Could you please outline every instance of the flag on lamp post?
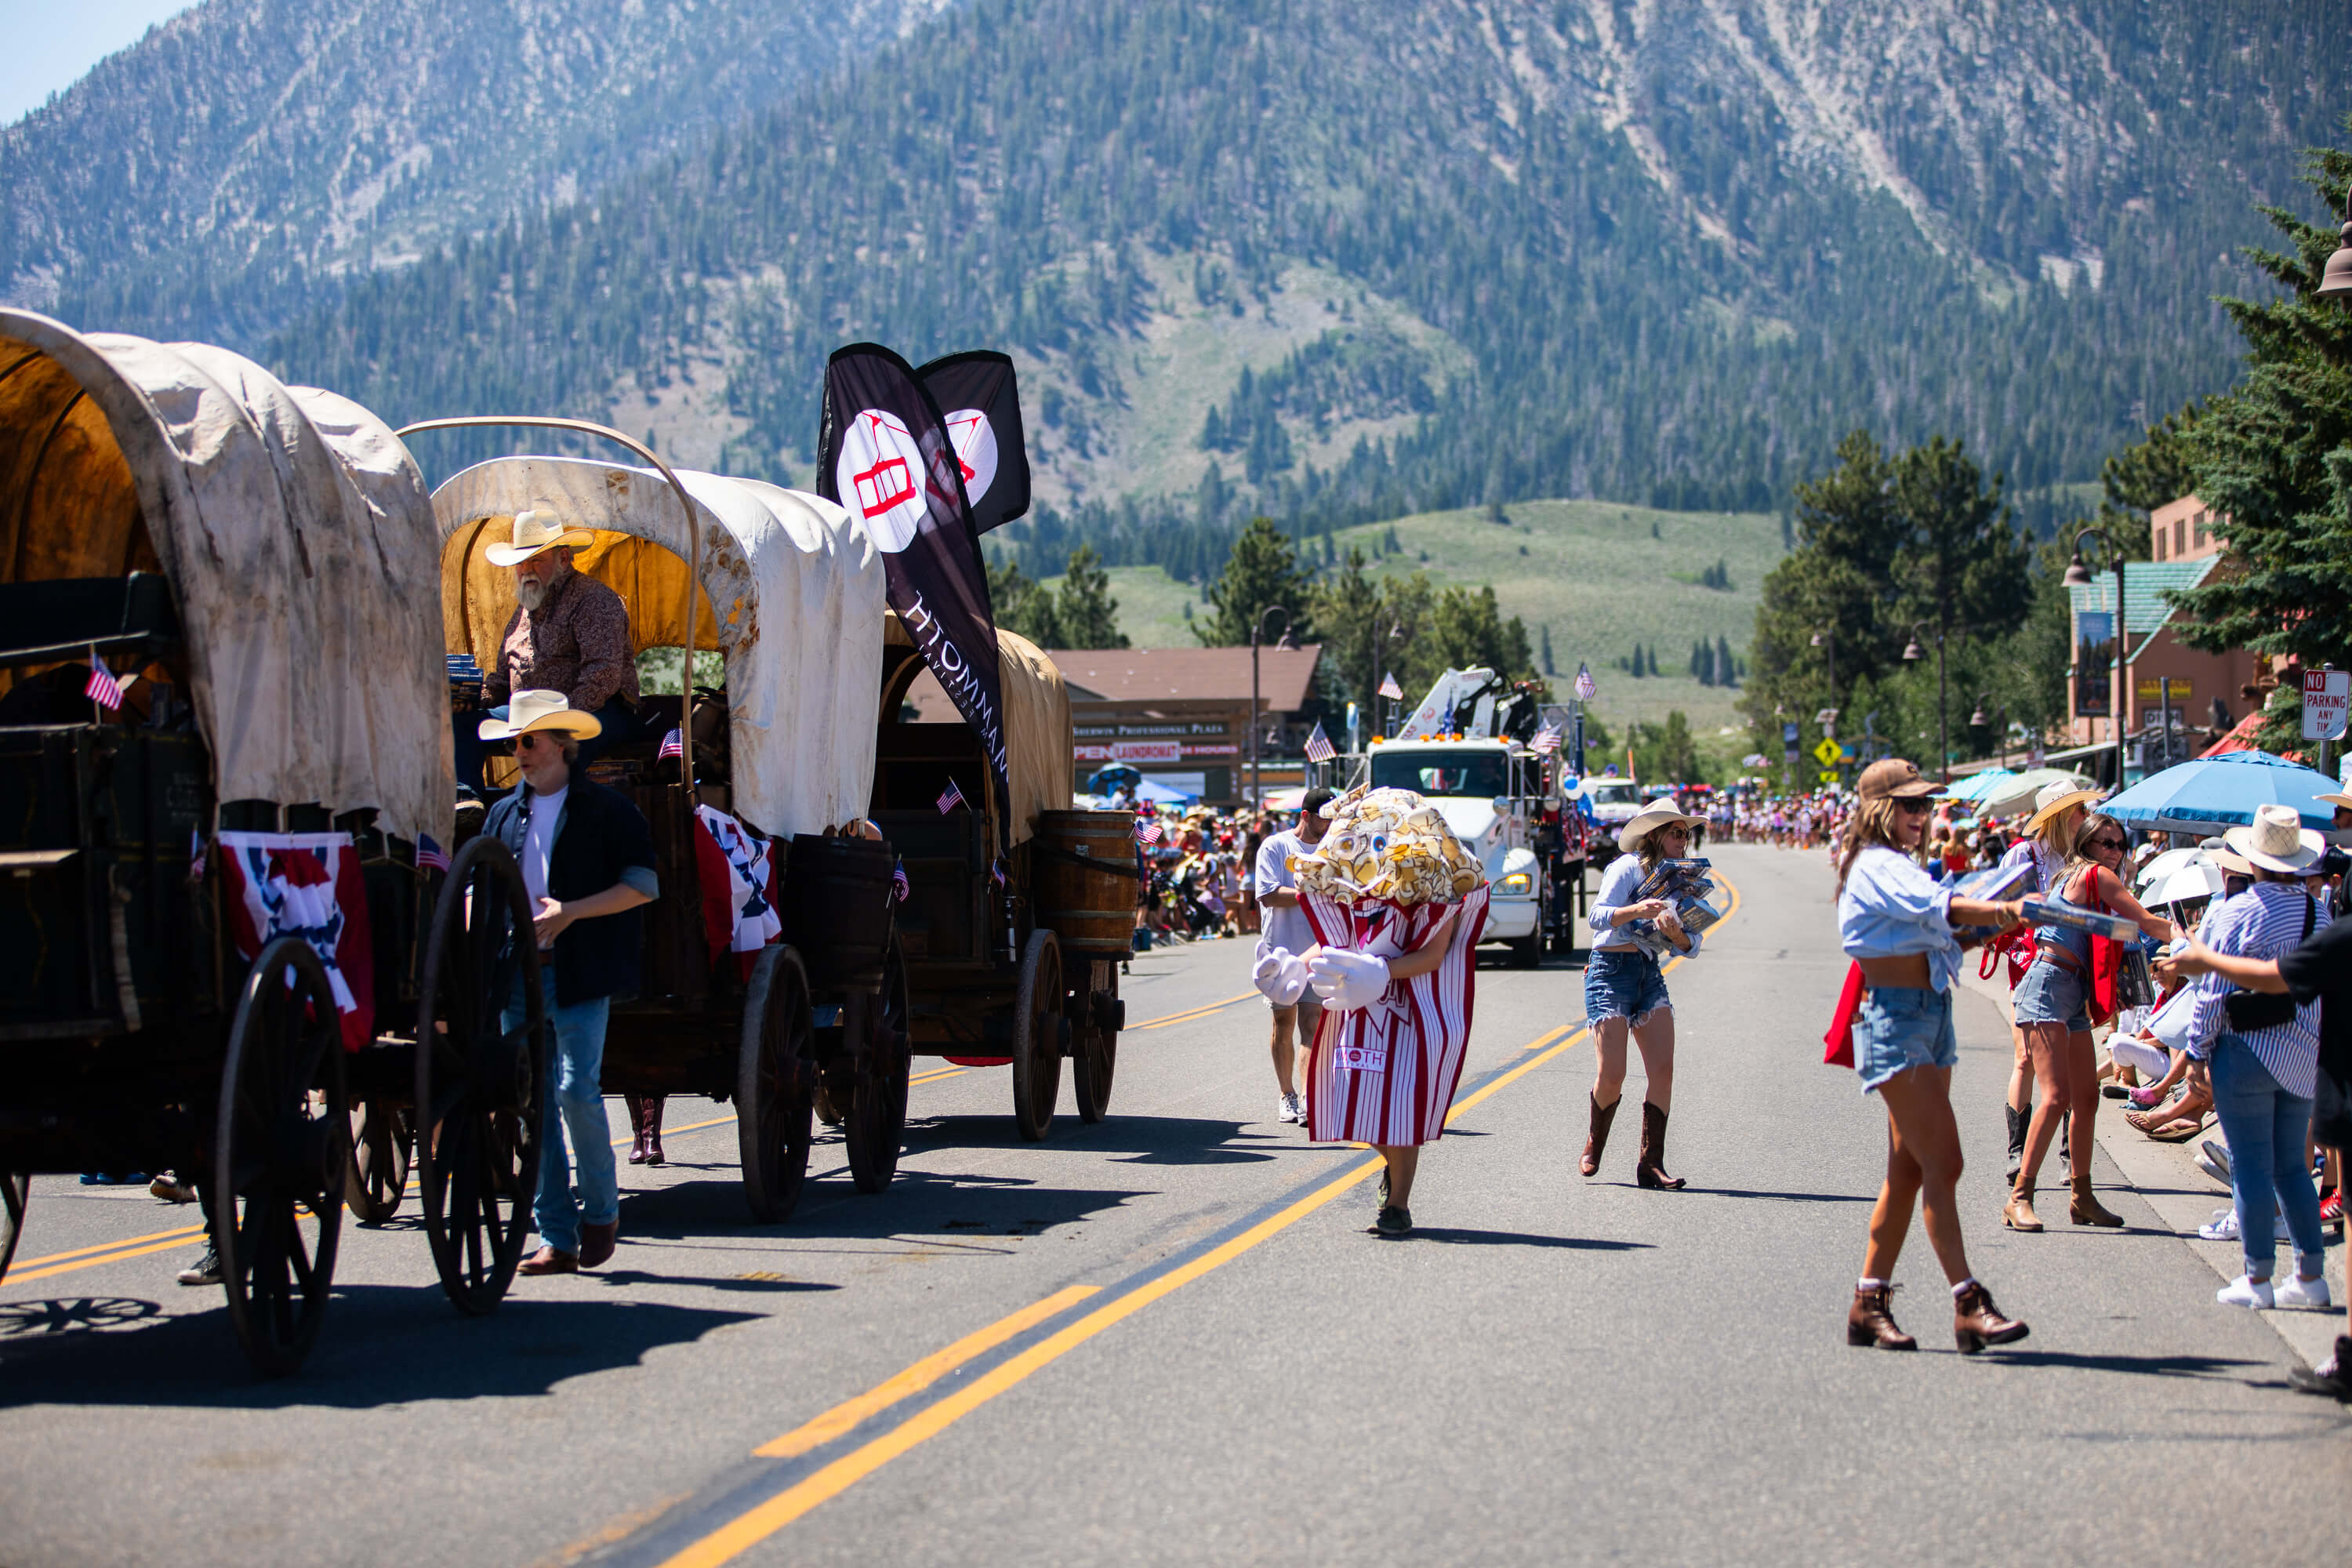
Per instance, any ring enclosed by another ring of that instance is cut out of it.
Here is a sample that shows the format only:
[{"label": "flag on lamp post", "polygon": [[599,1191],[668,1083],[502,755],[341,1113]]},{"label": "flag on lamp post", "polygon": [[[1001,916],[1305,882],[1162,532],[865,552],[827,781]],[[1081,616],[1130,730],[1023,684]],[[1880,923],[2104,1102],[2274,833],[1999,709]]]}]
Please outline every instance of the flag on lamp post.
[{"label": "flag on lamp post", "polygon": [[1562,733],[1556,724],[1547,723],[1538,732],[1529,742],[1529,750],[1540,755],[1551,755],[1559,750],[1562,740]]},{"label": "flag on lamp post", "polygon": [[1327,735],[1319,719],[1305,743],[1304,755],[1308,762],[1316,763],[1328,763],[1337,755],[1336,750]]},{"label": "flag on lamp post", "polygon": [[1403,693],[1397,679],[1393,672],[1388,672],[1379,689],[1379,696],[1391,700],[1402,700]]},{"label": "flag on lamp post", "polygon": [[1591,701],[1597,693],[1597,687],[1590,671],[1588,663],[1580,662],[1574,684],[1574,691],[1580,700]]}]

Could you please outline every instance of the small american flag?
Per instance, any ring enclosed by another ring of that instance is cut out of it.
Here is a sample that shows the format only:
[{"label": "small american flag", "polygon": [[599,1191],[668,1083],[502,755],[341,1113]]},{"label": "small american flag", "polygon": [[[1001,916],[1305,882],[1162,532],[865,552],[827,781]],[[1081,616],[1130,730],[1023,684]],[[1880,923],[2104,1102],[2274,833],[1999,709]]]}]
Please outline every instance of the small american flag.
[{"label": "small american flag", "polygon": [[1580,662],[1574,686],[1575,694],[1581,700],[1591,700],[1596,695],[1597,688],[1587,664]]},{"label": "small american flag", "polygon": [[665,737],[659,748],[657,759],[683,758],[682,730],[674,727]]},{"label": "small american flag", "polygon": [[1538,754],[1549,755],[1557,752],[1562,742],[1562,732],[1555,724],[1546,723],[1529,742],[1529,750]]},{"label": "small american flag", "polygon": [[415,858],[419,869],[433,869],[446,872],[450,867],[449,856],[429,835],[420,835],[417,842]]},{"label": "small american flag", "polygon": [[892,885],[895,900],[901,902],[906,901],[910,895],[910,884],[901,858],[896,860],[892,876]]},{"label": "small american flag", "polygon": [[1161,825],[1155,819],[1143,822],[1139,825],[1136,835],[1138,843],[1150,845],[1160,842],[1162,837]]},{"label": "small american flag", "polygon": [[1337,754],[1336,750],[1327,735],[1319,720],[1305,743],[1304,753],[1308,762],[1318,763],[1331,761]]},{"label": "small american flag", "polygon": [[123,693],[120,683],[100,658],[93,648],[89,658],[90,672],[85,687],[85,696],[110,711],[121,709],[123,700]]},{"label": "small american flag", "polygon": [[992,862],[991,870],[992,880],[999,887],[1004,886],[1007,879],[1005,866],[1001,857]]},{"label": "small american flag", "polygon": [[969,805],[955,781],[950,777],[945,789],[939,797],[937,803],[939,811],[943,815],[950,813],[958,805]]},{"label": "small american flag", "polygon": [[1392,700],[1402,700],[1403,693],[1400,684],[1393,672],[1388,672],[1379,689],[1379,696]]},{"label": "small american flag", "polygon": [[190,861],[188,878],[190,884],[200,884],[205,880],[206,870],[206,850],[201,828],[192,829]]}]

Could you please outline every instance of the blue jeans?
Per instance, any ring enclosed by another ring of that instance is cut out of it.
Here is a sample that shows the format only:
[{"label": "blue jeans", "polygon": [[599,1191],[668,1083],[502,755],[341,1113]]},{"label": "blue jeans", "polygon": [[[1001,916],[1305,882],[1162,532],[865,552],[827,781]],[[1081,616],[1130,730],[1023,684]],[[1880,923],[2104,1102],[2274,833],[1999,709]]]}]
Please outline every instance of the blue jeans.
[{"label": "blue jeans", "polygon": [[1596,1026],[1605,1019],[1622,1017],[1635,1025],[1646,1023],[1656,1009],[1671,1005],[1659,960],[1641,950],[1593,950],[1588,960],[1584,979],[1587,1021]]},{"label": "blue jeans", "polygon": [[2082,976],[2050,961],[2038,961],[2030,966],[2013,994],[2013,1019],[2020,1026],[2040,1023],[2063,1023],[2070,1034],[2089,1033],[2093,1026],[2087,1012],[2087,986]]},{"label": "blue jeans", "polygon": [[[580,1250],[582,1224],[608,1225],[617,1222],[618,1194],[616,1168],[601,1084],[601,1067],[610,1008],[609,998],[602,997],[562,1006],[557,1005],[552,963],[541,964],[545,1008],[554,1036],[542,1126],[542,1153],[534,1214],[535,1226],[546,1245],[575,1256]],[[520,974],[501,1026],[510,1030],[522,1025],[524,998]],[[577,1193],[572,1184],[572,1155],[567,1152],[567,1134],[578,1159]]]},{"label": "blue jeans", "polygon": [[1921,987],[1873,987],[1868,990],[1853,1028],[1862,1092],[1872,1093],[1898,1074],[1917,1067],[1954,1068],[1958,1058],[1950,992]]},{"label": "blue jeans", "polygon": [[2275,1257],[2275,1215],[2283,1208],[2304,1274],[2318,1273],[2323,1267],[2325,1244],[2317,1194],[2303,1154],[2313,1111],[2313,1100],[2286,1093],[2242,1038],[2225,1032],[2212,1045],[2210,1071],[2217,1112],[2230,1149],[2233,1199],[2248,1276],[2265,1279],[2272,1273]]}]

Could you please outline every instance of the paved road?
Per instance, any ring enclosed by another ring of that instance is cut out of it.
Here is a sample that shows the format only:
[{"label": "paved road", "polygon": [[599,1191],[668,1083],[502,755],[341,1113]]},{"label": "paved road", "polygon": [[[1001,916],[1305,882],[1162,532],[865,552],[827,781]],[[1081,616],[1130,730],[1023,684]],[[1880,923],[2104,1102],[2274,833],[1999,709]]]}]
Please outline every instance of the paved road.
[{"label": "paved road", "polygon": [[[831,1142],[798,1216],[770,1230],[743,1223],[730,1124],[675,1135],[667,1168],[625,1172],[622,1252],[598,1277],[524,1282],[493,1319],[462,1321],[442,1302],[410,1219],[346,1235],[335,1311],[299,1379],[258,1384],[244,1371],[214,1295],[169,1283],[189,1246],[170,1237],[20,1268],[0,1292],[0,1562],[314,1562],[908,1563],[1223,1560],[1827,1562],[2060,1559],[2136,1550],[2173,1561],[2335,1561],[2352,1479],[2352,1416],[2284,1389],[2293,1355],[2264,1321],[2213,1305],[2213,1274],[2127,1189],[2107,1194],[2131,1228],[2011,1237],[1996,1229],[2005,1036],[1991,1001],[1963,998],[1961,1070],[1976,1268],[2035,1333],[2016,1350],[1966,1362],[1950,1352],[1932,1258],[1916,1232],[1897,1306],[1927,1352],[1904,1358],[1846,1349],[1840,1331],[1883,1153],[1883,1119],[1845,1074],[1819,1067],[1819,1033],[1839,973],[1820,858],[1738,846],[1717,852],[1742,905],[1703,957],[1671,976],[1684,1036],[1673,1151],[1690,1192],[1639,1192],[1626,1121],[1598,1183],[1574,1173],[1591,1065],[1577,970],[1481,971],[1475,1037],[1455,1126],[1424,1161],[1411,1242],[1374,1239],[1368,1157],[1278,1125],[1242,943],[1213,943],[1137,961],[1129,1016],[1177,1020],[1127,1035],[1112,1120],[1019,1145],[1003,1068],[957,1073],[919,1086],[911,1151],[890,1193],[856,1196]],[[136,1194],[38,1182],[25,1260],[172,1231],[183,1215]],[[724,1111],[673,1101],[674,1126]]]}]

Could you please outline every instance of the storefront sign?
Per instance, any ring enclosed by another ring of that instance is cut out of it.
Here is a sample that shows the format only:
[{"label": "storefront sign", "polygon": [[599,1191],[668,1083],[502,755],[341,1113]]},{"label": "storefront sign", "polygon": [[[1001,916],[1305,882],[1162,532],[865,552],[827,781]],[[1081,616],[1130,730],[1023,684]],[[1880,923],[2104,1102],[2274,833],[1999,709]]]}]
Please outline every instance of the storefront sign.
[{"label": "storefront sign", "polygon": [[1131,741],[1116,742],[1110,749],[1113,760],[1124,763],[1176,763],[1181,760],[1185,749],[1181,742],[1172,741]]},{"label": "storefront sign", "polygon": [[1181,748],[1184,758],[1226,756],[1235,756],[1239,751],[1238,746],[1230,742],[1207,743],[1184,743]]},{"label": "storefront sign", "polygon": [[1112,760],[1112,748],[1108,745],[1083,743],[1074,745],[1074,757],[1078,762],[1108,762]]}]

